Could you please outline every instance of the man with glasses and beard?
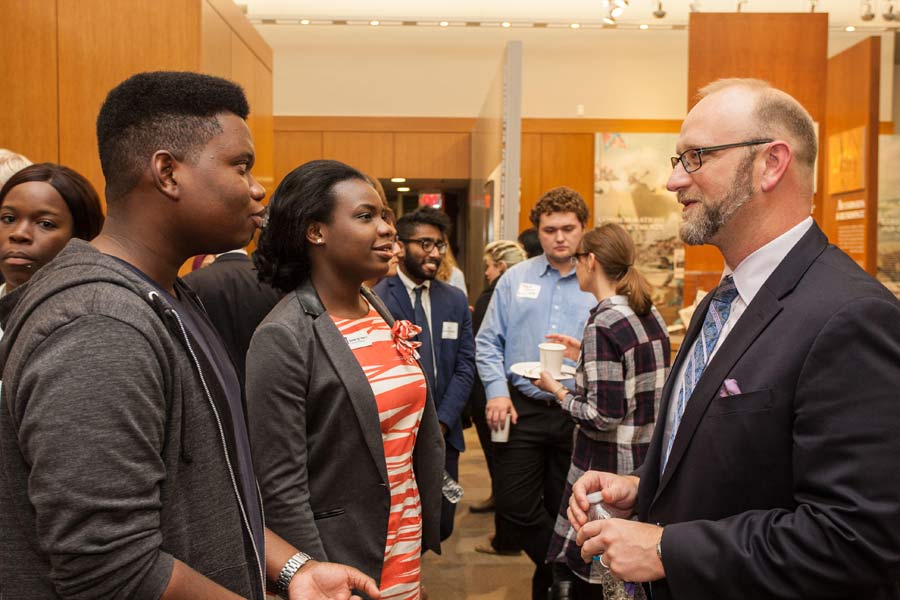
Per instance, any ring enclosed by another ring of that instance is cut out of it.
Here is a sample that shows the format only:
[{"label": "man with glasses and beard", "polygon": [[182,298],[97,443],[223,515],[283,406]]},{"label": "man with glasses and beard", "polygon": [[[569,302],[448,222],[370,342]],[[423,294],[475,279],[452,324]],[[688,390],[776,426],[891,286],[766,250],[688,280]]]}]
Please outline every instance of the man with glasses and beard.
[{"label": "man with glasses and beard", "polygon": [[[660,415],[645,463],[632,477],[589,471],[575,484],[568,512],[586,561],[595,556],[621,580],[650,583],[653,600],[683,599],[900,598],[900,488],[895,481],[900,464],[900,403],[896,402],[900,373],[900,304],[888,291],[828,240],[810,216],[818,141],[811,117],[795,99],[759,80],[738,79],[711,83],[683,123],[668,185],[684,208],[681,236],[687,244],[712,244],[722,252],[726,266],[720,285],[700,303],[663,391]],[[615,519],[587,522],[587,492],[600,491]]]},{"label": "man with glasses and beard", "polygon": [[[458,480],[459,453],[465,449],[462,431],[461,414],[467,401],[475,376],[473,332],[467,298],[460,290],[435,278],[447,248],[445,240],[450,230],[449,218],[443,213],[430,207],[423,207],[401,217],[396,224],[400,249],[398,274],[380,281],[372,290],[381,298],[395,319],[405,319],[423,328],[418,337],[420,361],[436,405],[440,426],[446,442],[445,469],[453,479]],[[455,505],[445,498],[442,503],[441,522],[441,541],[452,534]]]}]

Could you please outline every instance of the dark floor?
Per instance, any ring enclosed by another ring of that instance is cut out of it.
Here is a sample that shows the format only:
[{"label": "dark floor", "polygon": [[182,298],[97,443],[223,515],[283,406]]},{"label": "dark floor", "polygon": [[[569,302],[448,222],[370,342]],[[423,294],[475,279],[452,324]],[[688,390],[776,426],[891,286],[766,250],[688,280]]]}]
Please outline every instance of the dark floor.
[{"label": "dark floor", "polygon": [[490,492],[490,482],[484,458],[474,428],[465,431],[466,450],[460,457],[460,483],[466,491],[457,508],[454,532],[452,536],[442,544],[442,556],[437,556],[429,552],[423,559],[423,582],[430,600],[527,600],[531,594],[530,582],[533,566],[530,560],[523,554],[517,557],[496,556],[479,553],[474,550],[475,545],[486,543],[488,535],[493,532],[493,513],[475,514],[469,512],[469,505],[478,503],[487,498]]}]

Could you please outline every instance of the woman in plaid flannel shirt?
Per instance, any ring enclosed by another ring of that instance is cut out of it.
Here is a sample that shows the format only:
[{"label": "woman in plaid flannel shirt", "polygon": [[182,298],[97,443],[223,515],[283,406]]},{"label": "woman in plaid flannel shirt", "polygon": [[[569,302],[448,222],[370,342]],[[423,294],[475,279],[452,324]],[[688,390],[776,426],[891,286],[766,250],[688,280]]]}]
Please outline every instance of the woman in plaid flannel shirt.
[{"label": "woman in plaid flannel shirt", "polygon": [[[599,582],[590,580],[590,566],[582,560],[566,511],[574,482],[588,469],[628,474],[643,463],[651,438],[662,391],[670,363],[670,345],[665,322],[652,304],[650,283],[634,268],[635,246],[628,232],[617,224],[609,223],[586,233],[574,258],[580,289],[594,294],[598,301],[586,324],[582,342],[566,336],[548,335],[548,339],[565,344],[567,357],[577,361],[576,388],[574,394],[545,372],[535,385],[555,395],[563,408],[577,423],[571,464],[547,559],[554,567],[557,597],[595,599],[601,597]],[[572,586],[558,585],[562,581],[572,581]],[[568,595],[560,588],[572,589]]]}]

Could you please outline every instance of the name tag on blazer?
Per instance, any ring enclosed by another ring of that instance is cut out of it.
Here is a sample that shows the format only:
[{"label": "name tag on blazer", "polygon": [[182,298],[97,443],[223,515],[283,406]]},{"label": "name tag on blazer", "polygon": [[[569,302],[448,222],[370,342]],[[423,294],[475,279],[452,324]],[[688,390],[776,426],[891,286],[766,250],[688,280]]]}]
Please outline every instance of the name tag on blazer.
[{"label": "name tag on blazer", "polygon": [[519,286],[517,293],[517,298],[537,299],[539,295],[541,286],[537,284],[522,282]]},{"label": "name tag on blazer", "polygon": [[453,340],[458,339],[458,334],[459,324],[456,322],[448,322],[444,321],[442,325],[442,339],[451,339]]},{"label": "name tag on blazer", "polygon": [[362,332],[357,332],[344,336],[351,350],[371,346],[372,342],[367,331],[360,331]]}]

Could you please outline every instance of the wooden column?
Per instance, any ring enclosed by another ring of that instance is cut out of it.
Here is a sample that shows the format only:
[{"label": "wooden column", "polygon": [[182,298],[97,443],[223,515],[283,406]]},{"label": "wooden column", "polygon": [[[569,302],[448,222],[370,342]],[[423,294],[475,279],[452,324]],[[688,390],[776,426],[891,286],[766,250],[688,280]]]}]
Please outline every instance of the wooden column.
[{"label": "wooden column", "polygon": [[[796,98],[820,125],[820,146],[825,112],[828,14],[822,13],[691,13],[689,24],[688,103],[690,108],[698,101],[697,94],[699,89],[717,79],[734,77],[763,79]],[[723,265],[720,253],[711,246],[686,246],[684,300],[687,305],[691,302],[698,287],[709,290],[718,282]],[[823,165],[820,153],[817,196],[814,204],[819,208],[823,178]]]}]

